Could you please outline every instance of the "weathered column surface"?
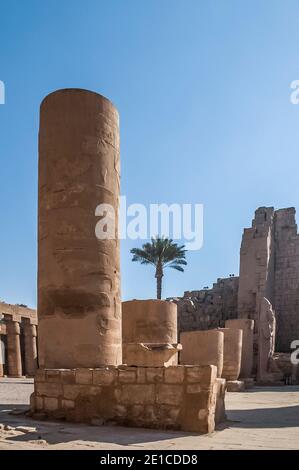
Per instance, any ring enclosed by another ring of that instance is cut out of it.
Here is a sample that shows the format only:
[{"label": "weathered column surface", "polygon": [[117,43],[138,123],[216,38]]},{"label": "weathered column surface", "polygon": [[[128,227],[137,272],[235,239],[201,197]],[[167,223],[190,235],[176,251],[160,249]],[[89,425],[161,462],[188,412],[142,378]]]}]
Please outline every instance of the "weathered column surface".
[{"label": "weathered column surface", "polygon": [[252,373],[253,363],[253,338],[254,320],[246,319],[234,319],[225,321],[225,328],[231,328],[240,329],[243,331],[242,340],[242,354],[241,365],[240,378],[247,378],[251,377]]},{"label": "weathered column surface", "polygon": [[177,306],[175,303],[161,300],[148,299],[150,300],[137,300],[127,301],[122,303],[122,326],[123,342],[128,343],[140,342],[149,343],[177,343]]},{"label": "weathered column surface", "polygon": [[30,376],[34,376],[37,366],[37,346],[36,342],[37,338],[37,330],[35,325],[29,323],[24,323],[25,350],[25,371],[26,375]]},{"label": "weathered column surface", "polygon": [[241,329],[229,328],[218,328],[219,331],[223,332],[224,336],[224,355],[223,364],[222,377],[229,381],[233,381],[237,380],[240,374],[241,369],[242,347],[242,338],[243,332]]},{"label": "weathered column surface", "polygon": [[22,362],[21,358],[20,337],[20,327],[19,322],[11,320],[7,320],[7,351],[8,359],[7,357],[8,363],[8,375],[12,377],[22,377]]},{"label": "weathered column surface", "polygon": [[182,345],[182,350],[180,354],[180,363],[186,365],[213,365],[217,366],[217,377],[221,377],[223,365],[224,336],[223,332],[216,330],[202,330],[200,331],[183,332],[180,336],[180,342]]},{"label": "weathered column surface", "polygon": [[[39,142],[39,226],[38,273],[39,367],[47,368],[96,367],[100,365],[116,365],[121,363],[121,311],[119,285],[119,261],[118,216],[120,176],[119,171],[119,119],[117,111],[110,101],[98,94],[89,91],[76,89],[65,89],[53,93],[46,97],[41,106]],[[108,231],[112,229],[114,239],[99,239],[95,234],[95,227],[100,219],[95,214],[97,206],[103,203],[107,204],[115,210],[115,225],[105,226]]]}]

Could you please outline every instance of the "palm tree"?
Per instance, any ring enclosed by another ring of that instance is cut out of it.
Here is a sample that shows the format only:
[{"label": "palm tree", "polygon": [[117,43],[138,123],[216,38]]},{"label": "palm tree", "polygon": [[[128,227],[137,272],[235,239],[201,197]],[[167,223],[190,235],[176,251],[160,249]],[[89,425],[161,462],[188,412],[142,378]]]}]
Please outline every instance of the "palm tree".
[{"label": "palm tree", "polygon": [[129,251],[133,254],[132,261],[138,261],[142,264],[152,264],[155,268],[155,276],[157,280],[157,299],[161,299],[162,285],[162,280],[164,268],[170,267],[184,273],[183,265],[187,265],[185,258],[186,249],[184,245],[180,246],[171,239],[157,236],[156,238],[152,238],[150,242],[143,244],[142,249],[134,248]]}]

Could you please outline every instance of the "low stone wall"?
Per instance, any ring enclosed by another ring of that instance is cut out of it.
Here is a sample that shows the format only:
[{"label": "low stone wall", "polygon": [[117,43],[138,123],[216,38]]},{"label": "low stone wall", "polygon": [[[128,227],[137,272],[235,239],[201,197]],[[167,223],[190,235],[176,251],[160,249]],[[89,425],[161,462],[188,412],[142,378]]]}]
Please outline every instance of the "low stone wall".
[{"label": "low stone wall", "polygon": [[122,366],[91,369],[52,369],[38,370],[35,378],[35,390],[31,399],[31,406],[33,413],[33,417],[42,412],[48,417],[76,422],[87,422],[97,424],[112,423],[120,425],[165,429],[192,431],[200,433],[209,433],[214,431],[217,394],[219,394],[219,387],[216,380],[217,367],[209,366],[176,366],[151,368]]}]

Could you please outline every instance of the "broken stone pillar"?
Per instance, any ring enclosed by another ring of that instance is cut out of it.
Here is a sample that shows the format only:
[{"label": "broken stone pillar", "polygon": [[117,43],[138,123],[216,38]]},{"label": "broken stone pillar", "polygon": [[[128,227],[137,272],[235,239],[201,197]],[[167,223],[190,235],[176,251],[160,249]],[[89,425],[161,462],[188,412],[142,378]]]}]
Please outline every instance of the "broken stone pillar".
[{"label": "broken stone pillar", "polygon": [[22,362],[21,358],[20,335],[20,326],[19,322],[7,318],[7,347],[8,375],[11,377],[22,377]]},{"label": "broken stone pillar", "polygon": [[[118,112],[110,101],[97,93],[78,89],[64,89],[55,92],[46,97],[41,106],[40,115],[39,150],[39,199],[38,270],[39,368],[52,368],[95,367],[101,365],[116,365],[121,363],[121,312],[119,278],[119,261],[118,216],[120,178],[119,169],[119,121]],[[102,239],[95,231],[96,224],[102,224]],[[114,222],[112,216],[113,210],[115,214]]]},{"label": "broken stone pillar", "polygon": [[24,328],[23,326],[24,331],[25,345],[25,372],[27,376],[34,376],[37,366],[37,346],[36,342],[37,334],[36,325],[30,324],[30,320],[25,319],[28,320],[24,322]]},{"label": "broken stone pillar", "polygon": [[155,343],[173,343],[177,342],[177,305],[171,302],[160,300],[134,300],[122,302],[122,325],[123,341],[126,343],[142,342]]},{"label": "broken stone pillar", "polygon": [[186,365],[213,365],[217,366],[217,377],[220,378],[222,374],[223,364],[224,338],[223,332],[216,330],[204,330],[200,331],[184,332],[180,334],[180,342],[182,345],[182,351],[180,355],[180,363]]},{"label": "broken stone pillar", "polygon": [[252,373],[253,361],[253,338],[254,320],[246,319],[233,319],[225,321],[225,327],[233,329],[241,329],[243,333],[242,338],[242,352],[241,365],[240,378],[246,378],[250,377]]},{"label": "broken stone pillar", "polygon": [[155,367],[173,365],[177,364],[177,354],[181,347],[177,342],[177,306],[175,303],[159,300],[133,300],[122,303],[122,322],[123,344],[123,362],[129,365]]},{"label": "broken stone pillar", "polygon": [[241,367],[242,347],[242,337],[243,333],[241,329],[227,328],[220,328],[217,330],[223,332],[224,336],[224,355],[223,364],[222,377],[229,381],[233,381],[237,380],[240,374]]}]

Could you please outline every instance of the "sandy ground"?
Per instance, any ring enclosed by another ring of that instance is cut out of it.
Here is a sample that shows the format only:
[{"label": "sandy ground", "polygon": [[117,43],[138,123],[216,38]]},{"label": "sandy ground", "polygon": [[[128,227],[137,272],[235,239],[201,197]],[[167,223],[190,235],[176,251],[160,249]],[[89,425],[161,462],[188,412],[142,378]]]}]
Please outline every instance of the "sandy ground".
[{"label": "sandy ground", "polygon": [[[32,379],[0,379],[0,449],[91,449],[95,450],[106,449],[141,449],[145,450],[154,449],[190,449],[299,449],[299,386],[269,387],[257,387],[245,393],[227,393],[226,403],[228,420],[220,429],[211,435],[205,435],[201,436],[188,433],[150,430],[109,426],[97,427],[57,422],[36,421],[21,414],[17,414],[28,408],[29,396],[33,389]],[[20,426],[24,429],[15,429]]]}]

